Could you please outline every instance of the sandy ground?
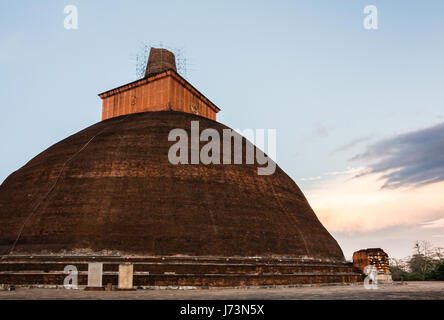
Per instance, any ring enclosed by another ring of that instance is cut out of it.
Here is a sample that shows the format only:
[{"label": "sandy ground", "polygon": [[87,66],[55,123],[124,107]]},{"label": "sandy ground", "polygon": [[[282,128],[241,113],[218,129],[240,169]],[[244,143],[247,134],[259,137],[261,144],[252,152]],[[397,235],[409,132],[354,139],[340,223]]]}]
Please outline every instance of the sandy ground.
[{"label": "sandy ground", "polygon": [[129,299],[157,300],[174,299],[195,300],[204,299],[217,300],[232,299],[271,300],[275,299],[294,300],[306,299],[313,300],[335,299],[346,300],[350,299],[367,300],[408,299],[435,299],[444,300],[444,282],[405,282],[404,284],[396,283],[392,285],[381,285],[375,290],[365,289],[363,285],[344,285],[313,287],[287,287],[265,288],[225,289],[179,290],[170,289],[164,290],[109,291],[96,292],[80,290],[53,289],[35,288],[18,288],[14,291],[0,291],[0,300],[13,299],[61,299],[65,300],[76,299],[122,300]]}]

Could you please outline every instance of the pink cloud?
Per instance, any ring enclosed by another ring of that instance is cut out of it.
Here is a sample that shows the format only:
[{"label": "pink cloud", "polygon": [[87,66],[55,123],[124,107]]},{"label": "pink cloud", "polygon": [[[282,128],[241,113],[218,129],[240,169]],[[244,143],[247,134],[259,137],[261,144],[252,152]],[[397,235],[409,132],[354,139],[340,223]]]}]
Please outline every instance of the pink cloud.
[{"label": "pink cloud", "polygon": [[412,225],[421,225],[425,227],[440,226],[444,219],[440,219],[444,211],[444,203],[441,198],[444,191],[444,181],[416,188],[380,189],[384,182],[378,174],[368,175],[352,179],[355,170],[349,170],[345,175],[333,175],[327,180],[314,184],[304,191],[308,200],[319,218],[329,231],[338,232],[368,232],[395,226]]}]

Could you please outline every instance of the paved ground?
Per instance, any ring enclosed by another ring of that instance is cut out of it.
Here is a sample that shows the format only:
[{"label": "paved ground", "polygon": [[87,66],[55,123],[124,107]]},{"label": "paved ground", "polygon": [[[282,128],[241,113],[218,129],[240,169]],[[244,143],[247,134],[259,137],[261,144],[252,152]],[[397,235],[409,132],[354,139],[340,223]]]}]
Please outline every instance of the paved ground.
[{"label": "paved ground", "polygon": [[182,299],[187,300],[212,299],[255,299],[264,300],[281,299],[287,300],[296,299],[351,299],[368,300],[381,299],[385,300],[390,299],[437,299],[444,300],[444,282],[407,282],[409,283],[379,286],[377,290],[369,290],[360,285],[329,286],[313,287],[292,287],[270,288],[226,289],[182,290],[147,290],[127,291],[95,292],[80,290],[51,289],[33,288],[18,288],[14,291],[0,291],[0,300],[9,299],[103,299],[147,299],[151,300],[158,299]]}]

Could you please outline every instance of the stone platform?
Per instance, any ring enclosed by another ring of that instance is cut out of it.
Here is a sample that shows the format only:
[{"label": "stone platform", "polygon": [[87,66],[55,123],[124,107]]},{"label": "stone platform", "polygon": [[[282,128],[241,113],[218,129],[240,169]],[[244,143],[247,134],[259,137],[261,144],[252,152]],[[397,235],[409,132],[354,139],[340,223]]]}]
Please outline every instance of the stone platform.
[{"label": "stone platform", "polygon": [[444,300],[444,282],[406,282],[402,284],[396,282],[391,285],[378,286],[376,290],[365,289],[362,284],[344,285],[311,286],[264,288],[222,289],[194,290],[151,290],[96,292],[79,290],[28,288],[18,288],[14,291],[0,291],[0,300],[15,299],[55,299],[110,300],[163,300],[167,299],[174,300],[200,300],[204,299],[219,300],[264,300],[357,300],[427,300],[432,299]]},{"label": "stone platform", "polygon": [[134,286],[141,288],[198,288],[287,285],[322,284],[334,283],[339,284],[359,282],[363,280],[363,274],[350,263],[284,258],[188,257],[124,257],[104,256],[97,257],[83,256],[3,256],[0,260],[0,283],[13,284],[17,286],[38,285],[43,286],[62,286],[65,277],[64,268],[68,265],[74,265],[78,271],[78,286],[85,286],[87,282],[88,262],[103,262],[103,284],[117,285],[119,265],[123,263],[129,263],[134,265]]}]

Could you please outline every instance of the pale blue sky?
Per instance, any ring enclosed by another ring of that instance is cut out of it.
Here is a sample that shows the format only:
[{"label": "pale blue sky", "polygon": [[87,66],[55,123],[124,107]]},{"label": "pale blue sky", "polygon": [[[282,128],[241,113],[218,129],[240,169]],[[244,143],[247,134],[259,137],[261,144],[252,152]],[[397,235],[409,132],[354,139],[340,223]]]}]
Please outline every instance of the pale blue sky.
[{"label": "pale blue sky", "polygon": [[[1,151],[0,181],[52,144],[100,120],[102,103],[96,94],[136,79],[134,58],[142,42],[153,43],[161,42],[170,47],[183,49],[189,62],[188,80],[222,109],[217,120],[233,128],[277,128],[277,163],[304,189],[314,188],[309,182],[300,179],[320,176],[326,172],[341,171],[353,165],[348,159],[365,150],[367,144],[398,134],[435,125],[444,121],[444,1],[328,1],[135,1],[0,1],[0,91],[2,115],[0,119]],[[377,6],[379,15],[379,30],[363,29],[363,8],[369,4]],[[79,11],[79,30],[64,30],[64,5],[75,4]],[[336,151],[354,141],[361,141],[344,151]]]}]

